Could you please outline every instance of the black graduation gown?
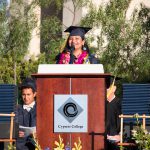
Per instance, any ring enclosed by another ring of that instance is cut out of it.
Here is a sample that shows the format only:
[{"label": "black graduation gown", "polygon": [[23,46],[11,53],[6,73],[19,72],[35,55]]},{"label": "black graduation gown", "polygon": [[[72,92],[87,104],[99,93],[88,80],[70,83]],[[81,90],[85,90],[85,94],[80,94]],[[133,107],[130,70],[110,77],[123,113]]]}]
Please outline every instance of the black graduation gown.
[{"label": "black graduation gown", "polygon": [[[121,103],[119,99],[117,98],[114,99],[110,102],[107,101],[106,108],[107,112],[106,113],[106,131],[107,135],[114,136],[114,135],[118,135],[120,131],[120,120],[119,116],[121,113]],[[118,150],[120,149],[114,141],[111,141],[107,140],[107,144],[106,149],[109,150]]]},{"label": "black graduation gown", "polygon": [[108,102],[107,100],[106,108],[107,106],[106,111],[107,109],[106,115],[107,113],[106,121],[107,119],[106,124],[106,130],[107,134],[111,136],[116,135],[118,135],[120,131],[120,120],[119,116],[121,113],[121,104],[120,99],[119,99],[115,97],[111,102]]},{"label": "black graduation gown", "polygon": [[[27,110],[23,109],[23,106],[22,105],[18,105],[17,109],[17,113],[16,118],[17,116],[17,121],[19,124],[19,125],[28,127],[32,127],[36,126],[36,103],[33,108],[28,112]],[[16,149],[19,150],[34,150],[35,148],[33,144],[29,141],[29,137],[26,137],[22,138],[18,138],[16,142]]]}]

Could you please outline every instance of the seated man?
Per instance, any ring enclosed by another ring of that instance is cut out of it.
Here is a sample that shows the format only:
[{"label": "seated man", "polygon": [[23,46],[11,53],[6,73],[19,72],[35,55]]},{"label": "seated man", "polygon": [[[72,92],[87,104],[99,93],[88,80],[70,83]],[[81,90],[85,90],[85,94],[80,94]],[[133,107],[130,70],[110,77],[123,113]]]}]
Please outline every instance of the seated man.
[{"label": "seated man", "polygon": [[107,133],[107,149],[110,150],[115,150],[120,149],[117,146],[117,144],[120,140],[120,134],[119,136],[120,128],[120,120],[119,115],[121,115],[121,103],[119,98],[117,98],[115,94],[116,90],[117,87],[114,85],[115,81],[115,78],[112,84],[107,90],[107,98],[106,107],[107,113],[106,111],[107,117],[106,127]]},{"label": "seated man", "polygon": [[[16,118],[16,119],[19,124],[19,126],[30,127],[35,127],[36,125],[36,104],[35,100],[36,94],[36,85],[34,80],[30,78],[26,78],[21,85],[21,91],[23,103],[23,105],[18,105],[17,109]],[[23,130],[22,131],[20,127],[19,129],[19,137],[16,142],[16,149],[19,150],[31,150],[35,149],[34,145],[29,141],[29,135],[27,136]]]}]

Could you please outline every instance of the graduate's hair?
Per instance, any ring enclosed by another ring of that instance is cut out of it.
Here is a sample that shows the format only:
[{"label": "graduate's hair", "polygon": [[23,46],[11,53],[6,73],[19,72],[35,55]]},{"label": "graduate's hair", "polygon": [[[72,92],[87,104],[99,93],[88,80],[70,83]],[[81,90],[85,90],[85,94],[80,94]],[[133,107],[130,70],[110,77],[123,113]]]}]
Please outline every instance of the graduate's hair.
[{"label": "graduate's hair", "polygon": [[25,78],[27,79],[24,79],[20,87],[21,91],[24,89],[29,88],[31,88],[34,94],[36,92],[37,88],[36,87],[36,83],[34,79],[30,78]]}]

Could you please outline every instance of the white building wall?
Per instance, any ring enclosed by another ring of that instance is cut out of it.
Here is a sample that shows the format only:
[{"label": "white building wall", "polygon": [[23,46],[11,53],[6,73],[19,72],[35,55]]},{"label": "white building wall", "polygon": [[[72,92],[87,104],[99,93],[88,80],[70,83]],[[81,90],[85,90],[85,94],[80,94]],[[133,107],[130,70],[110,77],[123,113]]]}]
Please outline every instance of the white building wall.
[{"label": "white building wall", "polygon": [[141,4],[147,7],[148,8],[150,8],[150,0],[132,0],[129,5],[129,7],[126,14],[126,19],[129,20],[130,19],[132,15],[134,10],[137,9],[138,10],[142,7],[140,6]]},{"label": "white building wall", "polygon": [[[29,59],[31,55],[32,56],[36,56],[35,57],[39,55],[40,53],[40,25],[41,21],[40,23],[41,17],[41,8],[38,6],[36,6],[33,11],[34,11],[34,13],[37,19],[37,27],[32,31],[31,40],[29,44],[28,50],[29,52],[26,57],[26,59]],[[28,3],[31,3],[32,1],[33,0],[28,0]]]},{"label": "white building wall", "polygon": [[63,10],[63,20],[62,18],[63,22],[63,30],[64,30],[68,27],[72,25],[79,25],[80,21],[82,17],[82,10],[83,10],[82,8],[78,9],[75,8],[73,4],[73,1],[72,0],[68,0],[64,3]]}]

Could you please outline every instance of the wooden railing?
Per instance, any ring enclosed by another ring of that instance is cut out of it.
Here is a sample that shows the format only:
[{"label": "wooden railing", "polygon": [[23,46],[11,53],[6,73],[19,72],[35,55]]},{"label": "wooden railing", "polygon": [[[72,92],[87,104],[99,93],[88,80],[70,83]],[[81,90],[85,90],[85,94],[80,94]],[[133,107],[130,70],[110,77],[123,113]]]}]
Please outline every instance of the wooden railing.
[{"label": "wooden railing", "polygon": [[[10,114],[0,114],[0,117],[11,117],[10,122],[10,132],[9,139],[0,139],[0,142],[10,142],[11,145],[13,141],[14,143],[15,139],[13,139],[13,132],[14,120],[15,114],[13,112]],[[1,132],[2,132],[2,131],[1,130]]]},{"label": "wooden railing", "polygon": [[146,118],[150,118],[150,116],[146,116],[145,114],[141,115],[136,115],[138,116],[134,115],[125,115],[121,114],[120,116],[119,114],[119,118],[121,118],[121,125],[120,134],[121,140],[120,138],[120,143],[117,144],[120,146],[135,146],[135,144],[133,143],[127,143],[123,142],[123,124],[124,118],[128,119],[129,118],[137,118],[135,117],[140,118],[142,118],[142,125],[144,130],[146,127]]}]

